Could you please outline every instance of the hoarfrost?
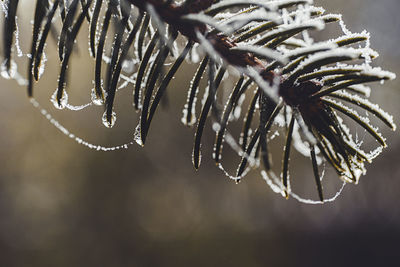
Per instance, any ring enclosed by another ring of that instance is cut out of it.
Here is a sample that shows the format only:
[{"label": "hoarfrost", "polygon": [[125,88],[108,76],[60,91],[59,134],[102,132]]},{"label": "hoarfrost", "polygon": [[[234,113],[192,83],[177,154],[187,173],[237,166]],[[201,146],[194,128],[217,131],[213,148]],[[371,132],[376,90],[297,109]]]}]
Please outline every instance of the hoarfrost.
[{"label": "hoarfrost", "polygon": [[15,20],[15,26],[16,26],[14,34],[15,36],[15,45],[17,49],[17,53],[18,57],[22,57],[24,55],[20,46],[19,33],[18,21],[18,17],[16,15]]},{"label": "hoarfrost", "polygon": [[89,142],[88,142],[72,133],[55,119],[52,116],[46,109],[42,108],[38,101],[36,99],[32,98],[31,97],[30,102],[34,108],[38,109],[41,115],[45,118],[62,133],[72,139],[79,144],[94,150],[107,152],[112,151],[124,149],[126,149],[130,146],[135,144],[137,143],[133,141],[116,146],[107,147],[105,146],[93,144]]},{"label": "hoarfrost", "polygon": [[117,117],[116,118],[116,114],[113,110],[111,115],[111,119],[110,122],[107,118],[107,112],[106,110],[103,114],[102,119],[102,123],[103,123],[105,127],[110,128],[112,128],[115,124]]},{"label": "hoarfrost", "polygon": [[5,1],[1,1],[0,4],[1,10],[4,14],[6,18],[8,15],[8,5],[5,5],[7,4],[3,2]]},{"label": "hoarfrost", "polygon": [[15,61],[11,60],[10,64],[10,68],[11,69],[7,70],[6,65],[7,63],[5,59],[1,65],[1,76],[5,79],[14,79],[17,73],[17,63],[16,65]]},{"label": "hoarfrost", "polygon": [[[283,193],[285,189],[281,181],[277,178],[275,174],[271,172],[261,171],[262,178],[264,179],[267,184],[275,193],[279,194],[283,194]],[[343,182],[342,186],[340,188],[334,196],[323,201],[307,199],[303,198],[300,196],[291,191],[288,192],[289,195],[301,203],[308,204],[317,205],[335,201],[341,194],[347,182]]]},{"label": "hoarfrost", "polygon": [[38,78],[40,79],[43,74],[45,70],[45,64],[47,61],[47,57],[45,53],[43,51],[42,61],[41,59],[40,64],[38,70]]},{"label": "hoarfrost", "polygon": [[141,134],[141,130],[140,123],[136,126],[134,134],[134,141],[139,145],[143,147],[144,145],[142,141]]},{"label": "hoarfrost", "polygon": [[68,104],[68,95],[66,91],[64,90],[63,89],[62,95],[59,101],[58,100],[57,98],[58,90],[57,88],[51,97],[50,101],[52,102],[55,108],[60,109],[65,109]]},{"label": "hoarfrost", "polygon": [[[285,41],[285,44],[274,50],[276,54],[269,54],[272,58],[283,61],[286,57],[312,54],[320,49],[332,50],[327,52],[316,53],[303,60],[297,68],[289,75],[293,75],[316,62],[329,57],[348,55],[352,59],[363,57],[366,63],[356,67],[360,69],[357,74],[381,78],[381,83],[386,79],[394,79],[396,74],[368,66],[374,58],[378,56],[376,52],[370,49],[369,33],[364,31],[360,34],[351,33],[347,28],[340,15],[320,15],[324,13],[323,9],[310,6],[313,1],[297,1],[289,0],[267,1],[263,3],[256,1],[231,0],[219,2],[210,8],[217,8],[221,5],[239,3],[239,4],[248,3],[252,8],[242,10],[244,14],[236,15],[232,13],[222,13],[211,19],[205,15],[201,18],[215,28],[225,32],[232,33],[239,28],[249,29],[244,25],[253,26],[262,25],[261,21],[267,19],[275,22],[280,25],[266,33],[255,37],[246,44],[254,43],[267,36],[279,35],[291,29],[295,29],[301,26],[318,29],[322,29],[325,25],[324,21],[338,19],[341,29],[345,35],[334,40],[316,44],[305,29],[298,38],[292,37]],[[78,143],[95,150],[110,151],[125,149],[129,146],[136,143],[142,146],[140,123],[136,128],[133,141],[115,147],[105,147],[89,143],[71,133],[56,120],[32,98],[31,102],[52,125]],[[93,89],[91,93],[91,102],[80,106],[75,106],[68,104],[68,95],[64,89],[61,99],[57,102],[57,91],[51,96],[51,101],[57,109],[81,110],[92,105],[104,105],[104,100],[98,97]],[[227,132],[224,141],[241,156],[248,160],[249,165],[241,177],[230,176],[221,164],[217,165],[231,180],[239,181],[253,166],[259,166],[259,160],[252,155],[247,155],[236,142],[229,132]],[[342,90],[331,95],[337,95],[348,98],[358,103],[369,107],[375,115],[379,114],[387,124],[391,125],[395,129],[392,116],[383,111],[380,107],[356,95],[352,95]],[[277,83],[271,86],[265,82],[256,69],[251,68],[244,71],[249,76],[254,79],[260,88],[276,101],[280,98],[277,93]],[[173,52],[177,50],[167,38],[167,31],[153,7],[149,4],[147,8],[152,17],[154,24],[150,24],[150,34],[154,33],[153,25],[157,27],[161,37]],[[217,62],[224,64],[223,60],[210,43],[203,35],[197,33],[202,50]],[[262,171],[262,176],[275,193],[282,193],[285,189],[280,180],[274,173]],[[190,110],[187,103],[183,111],[182,123],[192,126],[196,121],[195,111],[198,89],[196,88],[194,100]],[[364,164],[358,163],[343,167],[347,169],[343,179],[347,182],[351,181],[353,171],[357,181],[365,171]],[[306,142],[302,140],[297,123],[293,134],[294,146],[303,154],[309,156],[309,149]],[[351,38],[365,38],[366,44],[364,48],[336,48]],[[22,81],[16,69],[16,64],[12,60],[10,71],[5,70],[4,63],[1,67],[1,74],[4,78]],[[241,105],[244,100],[244,93],[240,98],[229,119],[239,119],[241,111]],[[130,76],[120,75],[124,82],[119,86],[118,90],[136,82],[135,73]],[[352,85],[345,89],[352,89],[369,97],[370,88],[363,85]],[[291,191],[289,182],[289,194],[300,202],[311,204],[321,204],[321,202],[302,198]],[[102,118],[103,124],[110,129],[115,124],[116,116],[112,111],[111,121],[107,121],[107,113],[105,112]],[[138,61],[125,61],[123,65],[123,72],[133,72]],[[341,126],[349,136],[350,140],[345,140],[352,146],[359,148],[361,144],[352,140],[349,129],[344,126],[339,116]],[[24,56],[19,43],[19,30],[17,25],[15,36],[15,46],[19,57]],[[197,52],[197,43],[191,51],[190,57],[192,62],[198,62],[200,58]],[[294,3],[298,5],[295,11],[289,12],[286,8],[278,9],[278,7],[289,3]],[[274,123],[283,127],[287,119],[282,115],[278,115]],[[382,146],[367,154],[368,159],[375,158],[382,150]],[[319,66],[315,69],[324,70],[340,68],[344,65],[338,64],[334,67]],[[334,201],[341,193],[346,183],[344,183],[337,194],[324,202]],[[339,103],[334,102],[355,116],[359,116],[356,112]],[[212,126],[213,130],[217,132],[221,130],[221,125],[215,121]],[[368,117],[359,119],[376,131],[377,129],[370,126]],[[7,17],[7,7],[1,0],[0,5]],[[289,50],[287,44],[293,44],[302,48]],[[103,62],[110,64],[110,58],[103,54]],[[45,57],[39,70],[39,78],[43,72]],[[274,139],[280,133],[276,130],[268,140]],[[95,42],[98,42],[99,32],[96,28]],[[203,104],[208,95],[208,85],[203,100]],[[272,51],[265,50],[261,51],[266,55]],[[318,164],[322,163],[321,158],[317,157]],[[187,121],[189,112],[192,120]],[[154,55],[149,62],[154,62]],[[263,8],[253,8],[254,5]],[[246,47],[242,49],[252,50]],[[277,52],[282,52],[284,56]],[[251,10],[248,14],[244,13]],[[312,12],[321,14],[316,15]],[[354,162],[358,161],[354,158]]]},{"label": "hoarfrost", "polygon": [[379,107],[379,105],[372,103],[367,99],[360,97],[361,96],[351,94],[345,91],[340,91],[338,92],[333,93],[329,96],[337,97],[341,99],[348,100],[352,101],[354,105],[355,104],[361,105],[364,108],[368,110],[383,121],[394,130],[396,130],[396,126],[394,123],[393,116],[389,114]]},{"label": "hoarfrost", "polygon": [[89,107],[94,103],[90,102],[85,104],[79,105],[72,105],[68,103],[67,104],[65,107],[66,108],[69,110],[74,111],[78,111],[83,110]]},{"label": "hoarfrost", "polygon": [[97,96],[97,94],[95,88],[93,88],[91,92],[91,99],[93,104],[99,106],[104,105],[104,101],[101,97]]}]

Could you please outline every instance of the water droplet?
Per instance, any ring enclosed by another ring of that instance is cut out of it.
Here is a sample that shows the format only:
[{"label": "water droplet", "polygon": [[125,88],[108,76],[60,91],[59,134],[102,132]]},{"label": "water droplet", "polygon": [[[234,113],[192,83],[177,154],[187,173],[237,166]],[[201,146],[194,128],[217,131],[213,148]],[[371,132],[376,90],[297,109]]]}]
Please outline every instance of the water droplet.
[{"label": "water droplet", "polygon": [[102,117],[102,121],[104,125],[108,128],[112,128],[115,124],[116,118],[116,113],[113,111],[111,115],[111,121],[108,121],[107,118],[107,111],[105,111]]},{"label": "water droplet", "polygon": [[57,95],[58,89],[56,89],[52,96],[50,100],[57,109],[64,109],[68,104],[68,95],[64,89],[62,95],[62,96],[59,102],[57,100]]}]

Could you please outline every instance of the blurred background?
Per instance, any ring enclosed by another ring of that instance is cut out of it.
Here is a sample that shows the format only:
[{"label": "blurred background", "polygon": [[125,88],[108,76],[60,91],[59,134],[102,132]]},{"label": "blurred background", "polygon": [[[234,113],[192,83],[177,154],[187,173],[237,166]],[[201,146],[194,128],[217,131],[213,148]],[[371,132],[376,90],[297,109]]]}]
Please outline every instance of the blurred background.
[{"label": "blurred background", "polygon": [[[302,204],[292,198],[287,200],[272,192],[262,179],[259,171],[253,171],[238,185],[226,178],[211,160],[211,150],[214,137],[209,124],[204,136],[202,167],[196,172],[192,166],[191,155],[194,130],[183,126],[180,121],[190,76],[180,73],[171,87],[169,107],[157,111],[145,148],[132,145],[129,149],[105,153],[88,149],[62,134],[29,103],[24,86],[20,86],[14,81],[0,80],[0,266],[305,266],[398,266],[398,255],[400,239],[400,211],[398,203],[400,192],[400,140],[398,131],[394,133],[384,127],[380,128],[390,145],[367,169],[358,186],[348,185],[336,202],[316,206]],[[48,101],[56,86],[59,67],[54,49],[54,41],[50,40],[47,49],[48,62],[42,79],[35,86],[35,96],[51,114],[73,133],[93,143],[111,146],[131,141],[138,118],[131,105],[131,89],[118,93],[116,111],[118,115],[116,127],[107,130],[101,123],[102,107],[92,107],[82,112],[58,111]],[[370,31],[372,47],[381,53],[374,65],[400,74],[400,18],[398,14],[400,4],[399,0],[320,0],[315,2],[333,13],[342,13],[349,29],[354,32]],[[71,60],[69,83],[68,87],[72,103],[80,104],[87,103],[90,98],[88,89],[92,87],[93,63],[86,54],[87,33],[82,33],[81,40],[86,43]],[[308,198],[318,199],[309,161],[301,157],[293,156],[291,162],[292,178],[296,191]],[[399,79],[384,85],[374,84],[371,99],[395,117],[398,125],[400,115]],[[23,1],[29,14],[21,14],[19,18],[21,46],[24,52],[29,50],[33,1]],[[333,195],[341,185],[336,175],[326,175],[326,195]],[[18,58],[20,73],[25,73],[26,61]],[[325,39],[336,37],[327,29]],[[193,72],[196,66],[186,66],[185,70]],[[277,146],[277,151],[271,152],[281,155],[282,147]]]}]

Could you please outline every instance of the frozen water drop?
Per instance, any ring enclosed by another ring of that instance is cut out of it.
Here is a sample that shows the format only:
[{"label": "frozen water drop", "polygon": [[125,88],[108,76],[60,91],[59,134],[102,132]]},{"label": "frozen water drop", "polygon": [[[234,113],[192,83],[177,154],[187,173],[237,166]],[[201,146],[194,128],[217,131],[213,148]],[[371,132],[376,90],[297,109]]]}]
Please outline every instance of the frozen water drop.
[{"label": "frozen water drop", "polygon": [[1,66],[1,76],[6,79],[10,79],[14,78],[17,71],[17,64],[13,61],[11,61],[10,68],[8,71],[6,67],[7,60],[4,60]]},{"label": "frozen water drop", "polygon": [[215,132],[219,132],[221,129],[221,125],[220,124],[215,122],[216,123],[213,123],[212,127]]},{"label": "frozen water drop", "polygon": [[93,104],[99,106],[103,105],[104,103],[104,99],[103,99],[97,95],[97,94],[94,88],[93,88],[91,92],[91,99]]},{"label": "frozen water drop", "polygon": [[102,117],[102,121],[104,125],[108,128],[112,128],[115,124],[116,118],[116,113],[113,111],[111,115],[111,119],[110,122],[107,118],[107,111],[105,111]]},{"label": "frozen water drop", "polygon": [[64,109],[68,104],[68,95],[64,89],[62,95],[62,96],[59,102],[57,99],[57,97],[58,89],[56,89],[52,96],[50,100],[57,109]]}]

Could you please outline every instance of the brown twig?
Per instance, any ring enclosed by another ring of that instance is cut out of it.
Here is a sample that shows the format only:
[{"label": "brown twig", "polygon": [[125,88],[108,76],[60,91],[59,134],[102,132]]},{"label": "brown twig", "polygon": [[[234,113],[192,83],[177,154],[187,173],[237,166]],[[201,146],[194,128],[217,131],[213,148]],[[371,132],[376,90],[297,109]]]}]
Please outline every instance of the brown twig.
[{"label": "brown twig", "polygon": [[160,18],[171,27],[192,41],[199,42],[195,32],[199,32],[204,35],[213,47],[226,62],[234,66],[241,67],[254,67],[259,70],[263,78],[271,83],[275,76],[275,74],[271,71],[265,71],[265,67],[261,60],[260,60],[251,53],[240,51],[232,51],[231,48],[236,47],[237,43],[232,39],[221,33],[212,33],[208,31],[208,26],[202,22],[188,23],[182,19],[185,15],[202,12],[211,6],[216,0],[195,0],[190,3],[190,5],[178,5],[173,1],[170,3],[166,3],[160,0],[129,0],[133,5],[146,12],[146,5],[150,4],[153,6]]}]

